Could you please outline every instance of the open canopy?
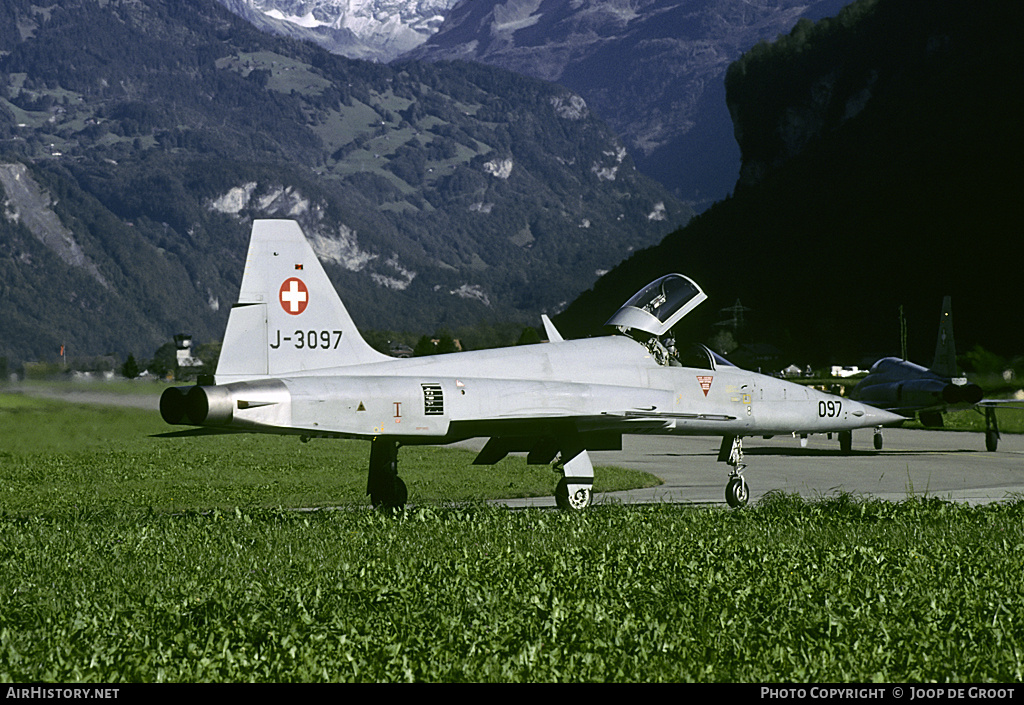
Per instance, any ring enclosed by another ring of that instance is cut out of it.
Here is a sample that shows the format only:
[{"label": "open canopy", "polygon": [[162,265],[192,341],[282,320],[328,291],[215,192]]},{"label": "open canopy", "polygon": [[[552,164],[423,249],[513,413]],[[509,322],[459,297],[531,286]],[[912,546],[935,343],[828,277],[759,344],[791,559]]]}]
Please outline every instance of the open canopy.
[{"label": "open canopy", "polygon": [[631,330],[642,331],[654,336],[661,336],[670,330],[676,323],[708,297],[691,279],[679,274],[668,274],[649,284],[631,298],[607,321],[606,325],[617,327],[624,331]]}]

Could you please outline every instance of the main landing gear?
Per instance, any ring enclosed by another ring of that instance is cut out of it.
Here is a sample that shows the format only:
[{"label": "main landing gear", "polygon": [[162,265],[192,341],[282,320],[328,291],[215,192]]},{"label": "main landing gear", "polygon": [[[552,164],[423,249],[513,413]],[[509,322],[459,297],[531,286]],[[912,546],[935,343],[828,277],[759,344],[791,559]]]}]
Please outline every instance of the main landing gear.
[{"label": "main landing gear", "polygon": [[838,432],[839,444],[841,453],[845,455],[852,453],[852,431],[846,430]]},{"label": "main landing gear", "polygon": [[370,461],[367,486],[367,492],[375,509],[397,512],[403,509],[408,498],[407,488],[403,480],[397,474],[398,442],[392,439],[374,439],[371,443]]},{"label": "main landing gear", "polygon": [[[984,410],[985,422],[985,446],[987,451],[994,453],[997,449],[1000,435],[994,407],[986,406]],[[841,453],[845,455],[852,454],[852,431],[840,431],[838,434]],[[875,450],[882,450],[884,445],[883,434],[883,429],[880,425],[874,429],[873,438],[873,446]],[[941,415],[938,423],[931,419],[928,425],[932,427],[941,426]]]},{"label": "main landing gear", "polygon": [[[408,498],[407,486],[398,475],[397,462],[399,444],[395,439],[378,438],[372,440],[367,485],[367,492],[374,508],[385,511],[400,512],[404,507]],[[593,466],[586,449],[561,450],[554,467],[563,474],[555,489],[556,504],[560,509],[576,511],[585,509],[592,504]]]},{"label": "main landing gear", "polygon": [[558,483],[555,490],[555,497],[556,505],[559,509],[566,510],[580,510],[585,509],[591,505],[592,501],[592,487],[577,485],[571,487],[568,479],[563,476]]},{"label": "main landing gear", "polygon": [[718,460],[727,463],[731,466],[730,477],[725,490],[725,499],[730,507],[735,508],[745,506],[749,499],[749,488],[742,474],[744,467],[741,437],[725,436],[722,440]]}]

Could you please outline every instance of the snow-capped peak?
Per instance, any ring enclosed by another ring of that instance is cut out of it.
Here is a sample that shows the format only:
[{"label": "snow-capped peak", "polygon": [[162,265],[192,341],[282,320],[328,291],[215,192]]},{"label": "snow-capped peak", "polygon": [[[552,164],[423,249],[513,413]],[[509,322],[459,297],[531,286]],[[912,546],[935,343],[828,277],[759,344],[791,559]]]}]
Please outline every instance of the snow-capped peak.
[{"label": "snow-capped peak", "polygon": [[359,40],[392,56],[417,47],[438,30],[447,12],[459,0],[244,0],[254,9],[275,20],[284,21],[309,29],[322,28],[351,31]]}]

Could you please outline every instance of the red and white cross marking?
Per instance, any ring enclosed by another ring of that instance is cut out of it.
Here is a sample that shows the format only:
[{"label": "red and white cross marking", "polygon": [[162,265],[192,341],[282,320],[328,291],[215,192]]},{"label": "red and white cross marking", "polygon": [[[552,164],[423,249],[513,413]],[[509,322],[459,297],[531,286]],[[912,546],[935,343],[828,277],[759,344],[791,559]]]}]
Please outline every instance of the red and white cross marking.
[{"label": "red and white cross marking", "polygon": [[297,315],[302,313],[305,309],[309,301],[309,296],[307,287],[300,279],[293,277],[285,280],[280,289],[279,294],[279,300],[284,311],[292,315]]}]

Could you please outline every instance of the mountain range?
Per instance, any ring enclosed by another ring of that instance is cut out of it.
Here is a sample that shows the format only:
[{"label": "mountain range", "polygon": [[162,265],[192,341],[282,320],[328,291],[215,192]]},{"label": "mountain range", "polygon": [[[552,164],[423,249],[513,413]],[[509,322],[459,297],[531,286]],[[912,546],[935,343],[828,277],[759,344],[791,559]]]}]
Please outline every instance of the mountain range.
[{"label": "mountain range", "polygon": [[237,291],[249,225],[255,217],[292,217],[301,221],[357,321],[364,328],[421,331],[484,321],[535,322],[536,313],[570,307],[555,319],[566,336],[597,334],[608,314],[644,283],[670,270],[694,276],[712,298],[682,323],[681,335],[707,341],[732,312],[746,311],[739,339],[771,341],[793,359],[840,364],[899,351],[902,319],[911,360],[929,361],[941,298],[952,294],[959,349],[980,345],[1011,355],[1023,349],[1014,243],[1019,237],[1024,79],[1016,63],[1023,6],[990,0],[976,4],[937,0],[925,12],[908,0],[859,0],[831,19],[797,21],[788,33],[757,43],[730,64],[723,87],[742,161],[733,193],[696,217],[665,189],[637,172],[626,144],[595,116],[589,101],[567,88],[476,63],[458,61],[373,63],[346,59],[310,44],[263,33],[210,0],[74,1],[44,8],[27,0],[0,1],[0,331],[0,353],[13,361],[52,358],[65,343],[70,351],[144,353],[181,331],[215,342]]},{"label": "mountain range", "polygon": [[[1013,56],[1023,24],[1019,4],[991,0],[970,6],[949,0],[921,5],[899,0],[832,0],[474,0],[451,6],[437,32],[398,59],[469,60],[503,67],[570,87],[619,134],[642,172],[655,177],[698,209],[711,208],[689,226],[613,270],[557,320],[576,336],[598,332],[605,316],[643,282],[672,269],[701,276],[723,309],[749,310],[743,338],[769,340],[793,354],[819,361],[870,361],[871,356],[899,353],[905,341],[917,359],[927,362],[934,344],[935,316],[943,295],[953,294],[961,350],[980,344],[1018,355],[1023,347],[1012,243],[1018,239],[1021,141],[1022,81]],[[691,323],[705,339],[722,331],[732,314],[706,306]]]},{"label": "mountain range", "polygon": [[653,245],[693,215],[662,186],[638,173],[621,140],[568,89],[499,69],[469,63],[388,65],[344,58],[307,42],[262,33],[212,0],[70,0],[45,9],[27,0],[1,0],[0,5],[0,180],[4,202],[0,228],[0,354],[12,361],[53,358],[63,346],[72,354],[147,354],[178,332],[192,333],[198,342],[218,340],[242,275],[249,225],[257,217],[291,217],[301,222],[360,327],[382,330],[426,330],[490,322],[534,322],[541,311],[555,312],[635,249]]},{"label": "mountain range", "polygon": [[[819,19],[836,14],[847,0],[473,0],[457,3],[446,0],[220,0],[225,5],[266,30],[302,36],[344,56],[385,60],[466,60],[504,68],[562,85],[579,94],[593,111],[619,134],[641,172],[656,179],[699,212],[728,195],[735,185],[741,161],[725,99],[724,78],[728,65],[757,43],[787,33],[802,18]],[[393,50],[404,43],[403,53]]]},{"label": "mountain range", "polygon": [[476,61],[553,81],[580,94],[595,113],[603,119],[622,137],[640,171],[658,180],[699,211],[729,195],[737,180],[740,157],[725,99],[724,78],[728,65],[757,43],[786,33],[802,18],[818,19],[836,14],[847,0],[528,0],[472,0],[454,6],[437,33],[403,56],[425,60],[460,59]]}]

